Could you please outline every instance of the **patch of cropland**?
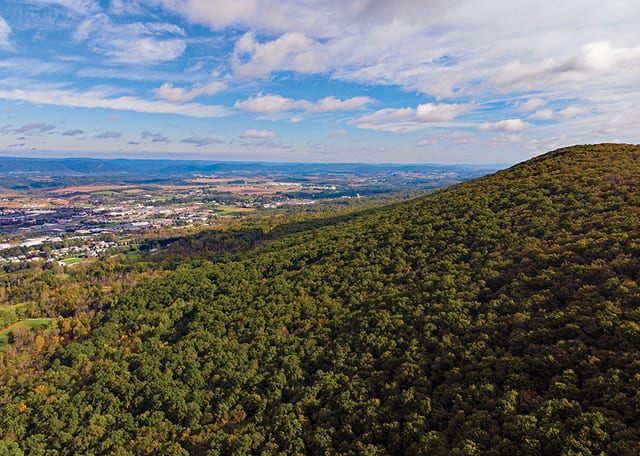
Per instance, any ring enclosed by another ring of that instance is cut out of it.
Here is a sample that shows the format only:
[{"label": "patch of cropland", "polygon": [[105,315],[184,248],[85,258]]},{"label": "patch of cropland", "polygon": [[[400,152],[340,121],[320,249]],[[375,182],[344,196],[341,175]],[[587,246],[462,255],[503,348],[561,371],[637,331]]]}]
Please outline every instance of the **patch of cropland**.
[{"label": "patch of cropland", "polygon": [[[78,333],[63,320],[57,324],[63,339],[39,358],[40,367],[6,378],[0,393],[1,450],[40,455],[52,450],[62,454],[351,454],[498,455],[639,454],[640,446],[640,146],[604,144],[561,149],[500,172],[420,198],[318,226],[292,226],[263,237],[237,259],[223,263],[191,258],[185,246],[183,263],[168,271],[155,271],[132,286],[122,285],[88,305],[97,311]],[[4,357],[4,370],[31,356],[23,351],[16,360]]]}]

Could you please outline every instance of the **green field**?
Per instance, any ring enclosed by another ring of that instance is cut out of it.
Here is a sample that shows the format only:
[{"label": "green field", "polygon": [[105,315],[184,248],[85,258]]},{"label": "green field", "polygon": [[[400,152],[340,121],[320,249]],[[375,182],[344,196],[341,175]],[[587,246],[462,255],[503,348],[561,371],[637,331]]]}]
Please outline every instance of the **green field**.
[{"label": "green field", "polygon": [[41,326],[49,326],[54,319],[52,318],[29,318],[15,323],[1,330],[0,331],[0,351],[5,351],[7,344],[6,337],[15,330],[20,327],[26,327],[31,328]]},{"label": "green field", "polygon": [[134,250],[126,252],[126,257],[131,261],[139,261],[142,256],[142,252],[139,250]]},{"label": "green field", "polygon": [[73,257],[69,257],[71,258],[67,258],[60,260],[66,266],[70,266],[81,262],[85,260],[85,258]]}]

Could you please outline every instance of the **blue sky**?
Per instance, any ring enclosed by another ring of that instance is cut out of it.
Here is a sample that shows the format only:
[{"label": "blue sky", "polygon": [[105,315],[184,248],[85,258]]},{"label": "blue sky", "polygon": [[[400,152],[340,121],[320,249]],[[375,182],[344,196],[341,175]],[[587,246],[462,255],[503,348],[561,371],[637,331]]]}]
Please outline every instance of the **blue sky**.
[{"label": "blue sky", "polygon": [[514,163],[561,146],[597,142],[640,142],[640,2],[625,0],[588,0],[561,2],[546,0],[233,0],[1,0],[0,5],[0,154],[16,156],[69,156],[337,162]]}]

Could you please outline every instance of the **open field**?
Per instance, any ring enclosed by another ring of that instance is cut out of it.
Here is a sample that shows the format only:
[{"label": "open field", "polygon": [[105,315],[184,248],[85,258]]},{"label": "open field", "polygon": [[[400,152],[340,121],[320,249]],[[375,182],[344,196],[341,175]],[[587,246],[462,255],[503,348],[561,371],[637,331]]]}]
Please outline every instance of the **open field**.
[{"label": "open field", "polygon": [[0,351],[4,351],[8,345],[6,341],[6,337],[18,328],[23,327],[31,328],[41,326],[48,326],[55,319],[51,318],[30,318],[15,323],[1,330],[0,331]]},{"label": "open field", "polygon": [[60,261],[66,265],[64,266],[70,266],[81,262],[86,260],[86,258],[70,257],[71,258],[67,258],[60,260]]}]

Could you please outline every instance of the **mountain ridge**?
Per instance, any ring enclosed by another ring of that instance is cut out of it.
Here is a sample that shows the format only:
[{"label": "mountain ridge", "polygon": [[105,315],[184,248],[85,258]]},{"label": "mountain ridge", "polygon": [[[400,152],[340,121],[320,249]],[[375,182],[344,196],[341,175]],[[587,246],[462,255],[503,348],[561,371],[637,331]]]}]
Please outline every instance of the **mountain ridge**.
[{"label": "mountain ridge", "polygon": [[263,239],[242,258],[224,263],[195,257],[89,306],[97,309],[89,332],[55,348],[37,375],[17,377],[2,387],[2,437],[27,452],[47,448],[64,454],[119,451],[125,454],[492,454],[637,454],[640,450],[640,197],[640,146],[604,144],[565,148],[502,171],[407,202],[372,211],[323,227]]}]

